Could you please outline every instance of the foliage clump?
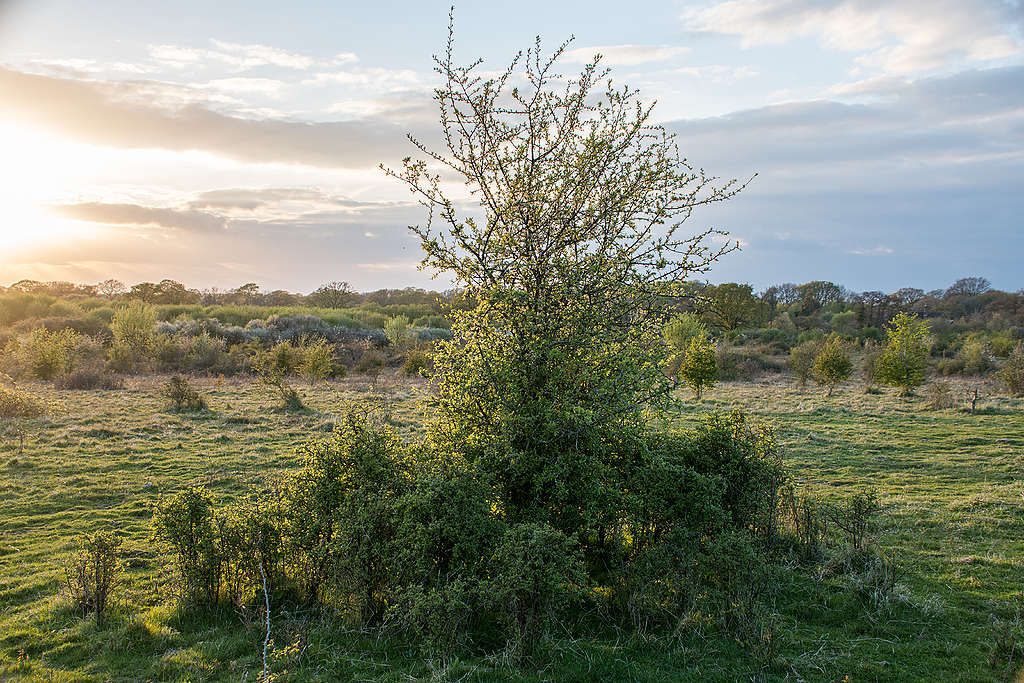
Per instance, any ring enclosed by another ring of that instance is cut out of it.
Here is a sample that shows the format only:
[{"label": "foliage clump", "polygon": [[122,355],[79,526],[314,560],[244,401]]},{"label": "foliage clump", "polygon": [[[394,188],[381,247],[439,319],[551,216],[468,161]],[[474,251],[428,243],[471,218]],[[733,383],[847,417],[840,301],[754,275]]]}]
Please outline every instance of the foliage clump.
[{"label": "foliage clump", "polygon": [[900,313],[890,321],[886,329],[887,341],[882,353],[876,361],[875,372],[878,381],[901,389],[902,395],[909,395],[925,381],[929,357],[928,334],[928,324],[914,316]]},{"label": "foliage clump", "polygon": [[836,385],[847,380],[851,376],[853,368],[852,362],[839,335],[833,334],[822,343],[813,364],[813,373],[817,383],[828,386],[828,396],[832,396]]},{"label": "foliage clump", "polygon": [[45,404],[25,392],[14,387],[9,388],[0,386],[0,418],[8,419],[27,418],[35,418],[46,414],[47,408]]},{"label": "foliage clump", "polygon": [[173,376],[162,385],[161,392],[168,405],[169,409],[175,412],[194,412],[206,410],[208,406],[205,398],[191,384],[186,378],[179,376]]},{"label": "foliage clump", "polygon": [[1024,395],[1024,344],[1018,344],[1008,357],[999,372],[999,379],[1008,393],[1015,396]]},{"label": "foliage clump", "polygon": [[801,389],[806,386],[807,382],[813,375],[815,361],[820,351],[820,342],[809,340],[791,348],[787,363],[789,367],[794,374]]},{"label": "foliage clump", "polygon": [[693,336],[681,361],[679,373],[683,380],[691,389],[698,400],[700,399],[704,390],[713,388],[717,382],[718,370],[715,345],[707,338],[702,336]]}]

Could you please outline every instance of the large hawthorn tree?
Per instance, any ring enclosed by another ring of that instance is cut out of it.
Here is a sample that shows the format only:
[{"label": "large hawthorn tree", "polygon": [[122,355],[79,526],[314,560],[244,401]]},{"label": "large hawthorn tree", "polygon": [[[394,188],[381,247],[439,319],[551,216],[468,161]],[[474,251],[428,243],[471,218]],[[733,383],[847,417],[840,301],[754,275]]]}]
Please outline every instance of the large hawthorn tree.
[{"label": "large hawthorn tree", "polygon": [[[703,272],[734,245],[709,228],[690,233],[682,227],[697,207],[731,198],[744,185],[736,181],[719,182],[681,156],[672,135],[652,122],[652,107],[641,102],[635,89],[614,86],[598,55],[575,76],[565,78],[555,68],[569,41],[547,55],[538,40],[497,75],[483,73],[480,60],[462,66],[455,62],[451,29],[445,53],[434,61],[443,83],[435,92],[444,146],[438,150],[411,136],[422,156],[389,173],[405,182],[427,210],[426,222],[411,229],[420,237],[424,268],[449,273],[478,305],[456,317],[453,341],[442,346],[436,357],[439,414],[433,431],[494,479],[511,518],[546,518],[564,529],[585,526],[604,490],[614,486],[624,441],[643,429],[645,409],[664,406],[675,381],[663,373],[667,349],[661,336],[678,283]],[[453,175],[465,184],[465,193],[449,180]]]}]

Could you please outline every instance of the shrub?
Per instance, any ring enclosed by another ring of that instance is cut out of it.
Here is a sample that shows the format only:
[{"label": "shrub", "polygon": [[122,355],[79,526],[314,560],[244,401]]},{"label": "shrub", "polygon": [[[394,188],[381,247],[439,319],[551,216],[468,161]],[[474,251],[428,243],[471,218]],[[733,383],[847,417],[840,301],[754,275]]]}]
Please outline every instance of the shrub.
[{"label": "shrub", "polygon": [[330,439],[306,444],[303,468],[284,483],[281,494],[285,546],[295,575],[300,578],[306,599],[313,603],[328,593],[350,597],[362,620],[371,624],[383,616],[389,592],[397,578],[396,495],[401,490],[400,445],[392,430],[372,424],[368,415],[350,412],[339,423]]},{"label": "shrub", "polygon": [[359,372],[372,375],[375,379],[380,374],[384,367],[386,362],[384,356],[379,352],[373,349],[366,349],[363,353],[355,369]]},{"label": "shrub", "polygon": [[94,616],[97,626],[102,627],[109,603],[111,592],[119,580],[122,570],[120,555],[120,540],[107,533],[84,534],[79,540],[77,551],[64,563],[64,588],[72,603],[73,607]]},{"label": "shrub", "polygon": [[206,331],[189,340],[191,341],[185,348],[184,364],[191,370],[200,371],[214,371],[224,367],[227,357],[227,345],[224,340],[213,336]]},{"label": "shrub", "polygon": [[111,366],[118,371],[132,372],[137,370],[140,364],[152,357],[155,345],[155,328],[157,317],[154,309],[141,301],[134,301],[115,312],[110,324],[113,341],[109,354]]},{"label": "shrub", "polygon": [[1012,395],[1024,395],[1024,344],[1018,344],[1017,346],[1009,356],[1000,370],[998,376],[1006,391]]},{"label": "shrub", "polygon": [[333,348],[324,338],[313,340],[307,340],[302,350],[303,357],[297,368],[297,372],[307,380],[311,385],[324,380],[338,371],[333,359]]},{"label": "shrub", "polygon": [[241,604],[254,597],[262,598],[264,589],[269,597],[284,585],[284,566],[285,562],[281,528],[280,507],[272,497],[250,496],[218,513],[219,542],[223,559],[223,587],[225,598],[234,603]]},{"label": "shrub", "polygon": [[957,355],[962,365],[962,370],[964,374],[971,375],[979,375],[983,374],[989,370],[991,366],[991,362],[989,356],[989,350],[986,344],[982,339],[973,338],[967,340],[961,348]]},{"label": "shrub", "polygon": [[162,385],[161,393],[166,400],[170,409],[176,412],[181,412],[185,411],[192,412],[206,410],[208,406],[204,397],[195,389],[191,385],[187,379],[180,376],[174,376]]},{"label": "shrub", "polygon": [[952,386],[948,381],[942,380],[940,381],[934,381],[926,388],[925,393],[926,403],[929,408],[937,410],[952,408],[955,403]]},{"label": "shrub", "polygon": [[123,388],[123,381],[117,376],[102,370],[90,369],[80,369],[71,372],[57,379],[54,384],[58,388],[68,390],[110,390]]},{"label": "shrub", "polygon": [[865,388],[865,393],[872,393],[873,390],[878,391],[874,387],[877,380],[877,361],[881,354],[881,348],[876,342],[868,340],[865,344],[860,363],[862,378]]},{"label": "shrub", "polygon": [[405,315],[398,315],[388,321],[383,330],[389,344],[399,349],[403,349],[408,345],[412,338],[413,333],[410,327],[410,321]]},{"label": "shrub", "polygon": [[813,373],[817,382],[828,386],[828,396],[832,395],[836,385],[848,379],[852,373],[852,363],[838,335],[833,334],[822,344],[813,364]]},{"label": "shrub", "polygon": [[181,596],[187,601],[209,606],[216,604],[220,595],[222,572],[224,563],[213,502],[208,491],[199,487],[188,487],[169,499],[158,504],[152,522],[156,538],[162,542],[173,552]]},{"label": "shrub", "polygon": [[848,499],[841,505],[832,507],[830,511],[831,520],[838,528],[846,532],[850,547],[854,549],[860,549],[864,547],[869,539],[869,534],[875,525],[875,516],[880,508],[875,491],[859,492]]},{"label": "shrub", "polygon": [[798,384],[801,388],[805,387],[808,379],[812,376],[815,360],[818,355],[820,347],[820,342],[811,340],[801,343],[791,349],[787,364],[797,378]]},{"label": "shrub", "polygon": [[29,336],[17,346],[16,353],[21,365],[29,375],[42,379],[53,379],[70,371],[74,363],[74,351],[80,339],[80,334],[68,329],[52,333],[44,328],[37,328]]},{"label": "shrub", "polygon": [[415,350],[408,353],[400,371],[406,375],[416,375],[429,376],[431,365],[431,357],[428,352],[421,350]]},{"label": "shrub", "polygon": [[278,409],[290,412],[305,410],[305,406],[298,393],[288,382],[288,376],[294,373],[302,362],[302,349],[294,346],[288,342],[281,342],[269,350],[259,353],[254,362],[254,368],[261,382],[268,387],[277,391],[282,401]]},{"label": "shrub", "polygon": [[690,342],[680,368],[680,375],[688,386],[694,391],[695,397],[699,400],[704,389],[713,388],[717,381],[717,368],[715,352],[715,348],[709,340],[703,337],[693,337]]},{"label": "shrub", "polygon": [[44,415],[47,411],[45,405],[33,397],[15,388],[8,388],[0,386],[0,418],[10,419],[23,418],[35,418]]},{"label": "shrub", "polygon": [[588,582],[579,549],[575,541],[549,526],[535,523],[522,523],[509,528],[500,541],[491,560],[491,581],[489,591],[495,605],[497,616],[505,629],[513,656],[529,656],[540,639],[552,631],[571,604],[582,596]]}]

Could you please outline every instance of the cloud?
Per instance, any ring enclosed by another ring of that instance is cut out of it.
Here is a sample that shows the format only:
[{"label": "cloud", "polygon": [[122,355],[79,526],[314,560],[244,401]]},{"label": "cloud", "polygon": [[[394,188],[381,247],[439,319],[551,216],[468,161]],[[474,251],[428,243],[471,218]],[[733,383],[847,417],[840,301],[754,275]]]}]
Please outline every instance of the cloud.
[{"label": "cloud", "polygon": [[51,208],[55,213],[75,220],[112,225],[124,225],[153,226],[170,229],[198,232],[210,232],[226,229],[227,221],[222,217],[211,213],[200,211],[150,207],[133,204],[114,204],[95,202],[83,203],[56,205]]},{"label": "cloud", "polygon": [[865,255],[869,256],[890,255],[895,252],[892,248],[880,245],[869,249],[862,248],[858,248],[850,250],[847,253],[854,255]]},{"label": "cloud", "polygon": [[[369,168],[381,162],[393,163],[411,151],[405,136],[408,128],[380,120],[321,122],[247,118],[225,115],[194,102],[195,90],[147,81],[99,82],[28,74],[0,67],[0,117],[47,127],[78,141],[126,149],[198,150],[245,162],[295,164],[332,168]],[[431,130],[415,132],[431,139]]]},{"label": "cloud", "polygon": [[609,66],[632,66],[652,62],[665,61],[679,57],[690,52],[690,48],[679,46],[657,45],[639,45],[625,44],[623,45],[605,45],[584,47],[567,50],[564,56],[565,60],[572,63],[589,63],[598,52],[602,55],[602,64]]},{"label": "cloud", "polygon": [[[170,44],[150,45],[148,49],[151,58],[162,65],[173,68],[184,68],[190,66],[202,67],[211,62],[223,65],[235,71],[245,71],[264,66],[274,66],[287,69],[304,70],[313,66],[317,61],[312,57],[260,44],[242,44],[217,40],[211,40],[216,49],[199,48]],[[351,53],[344,53],[354,58]]]},{"label": "cloud", "polygon": [[861,65],[895,74],[911,74],[950,66],[962,60],[975,63],[1019,55],[1024,51],[1020,36],[1020,6],[1001,0],[889,0],[881,4],[875,0],[730,0],[687,12],[682,16],[686,25],[693,30],[737,36],[744,47],[784,43],[796,37],[814,36],[830,48],[861,53],[857,60]]},{"label": "cloud", "polygon": [[409,69],[389,69],[374,67],[364,67],[351,69],[316,73],[312,77],[302,81],[302,85],[320,86],[335,84],[350,86],[358,86],[375,90],[386,90],[423,85],[423,81],[416,71]]},{"label": "cloud", "polygon": [[237,77],[233,78],[215,79],[197,87],[201,89],[206,89],[240,95],[250,95],[255,94],[275,98],[279,98],[287,84],[282,81],[274,79]]}]

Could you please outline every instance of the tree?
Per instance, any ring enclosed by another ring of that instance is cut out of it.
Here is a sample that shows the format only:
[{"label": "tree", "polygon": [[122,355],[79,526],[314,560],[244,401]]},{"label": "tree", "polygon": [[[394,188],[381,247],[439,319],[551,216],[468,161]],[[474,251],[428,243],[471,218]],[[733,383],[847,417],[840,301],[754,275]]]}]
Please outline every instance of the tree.
[{"label": "tree", "polygon": [[352,301],[354,295],[348,282],[332,281],[318,288],[307,297],[308,302],[314,306],[325,308],[343,308],[349,305]]},{"label": "tree", "polygon": [[797,379],[798,384],[801,388],[805,387],[808,379],[812,375],[815,360],[819,352],[820,347],[820,343],[816,341],[807,341],[791,348],[789,357],[787,363]]},{"label": "tree", "polygon": [[717,286],[709,286],[705,293],[708,308],[719,325],[725,330],[731,330],[756,320],[759,316],[761,307],[760,302],[754,295],[750,284],[725,283]]},{"label": "tree", "polygon": [[987,292],[991,289],[991,284],[985,277],[969,277],[959,279],[945,291],[944,298],[948,299],[957,296],[965,296],[970,297],[979,296]]},{"label": "tree", "polygon": [[1020,395],[1024,394],[1024,344],[1018,344],[1008,358],[1003,366],[998,373],[999,378],[1010,395]]},{"label": "tree", "polygon": [[232,303],[244,305],[254,303],[260,296],[259,286],[255,283],[246,283],[227,293]]},{"label": "tree", "polygon": [[879,382],[900,388],[902,396],[911,395],[914,389],[924,383],[926,374],[929,351],[927,340],[929,329],[927,323],[905,313],[898,313],[887,326],[887,339],[886,346],[876,362],[875,375]]},{"label": "tree", "polygon": [[814,361],[813,370],[814,375],[819,384],[828,386],[828,396],[831,397],[837,384],[847,380],[852,374],[853,366],[840,337],[835,334],[826,339]]},{"label": "tree", "polygon": [[663,336],[671,354],[680,356],[684,355],[693,338],[705,338],[708,334],[706,327],[694,313],[683,313],[669,321],[664,328]]},{"label": "tree", "polygon": [[95,285],[95,290],[98,295],[111,299],[115,298],[127,292],[127,289],[124,283],[115,279],[107,279]]},{"label": "tree", "polygon": [[717,380],[717,367],[715,346],[705,337],[693,337],[688,347],[680,369],[680,374],[686,383],[694,392],[697,399],[701,398],[704,389],[713,388]]},{"label": "tree", "polygon": [[[667,406],[673,383],[663,372],[667,351],[662,336],[672,299],[662,295],[669,285],[704,271],[735,244],[708,245],[711,229],[683,236],[682,225],[697,207],[731,198],[743,187],[734,180],[723,184],[688,165],[668,132],[651,122],[651,107],[640,105],[635,90],[613,87],[596,56],[575,79],[562,80],[554,69],[568,42],[545,58],[538,41],[496,77],[479,74],[480,60],[463,67],[454,63],[451,31],[446,52],[435,61],[443,83],[436,91],[445,150],[436,152],[410,135],[410,139],[429,161],[406,159],[402,170],[387,173],[406,182],[428,212],[425,224],[413,227],[424,251],[423,268],[450,273],[478,306],[455,314],[454,340],[441,344],[435,358],[439,414],[431,432],[494,480],[509,518],[549,521],[559,529],[577,531],[594,522],[616,476],[614,451],[643,430],[644,408]],[[465,215],[446,193],[439,169],[463,178],[480,209]]]}]

